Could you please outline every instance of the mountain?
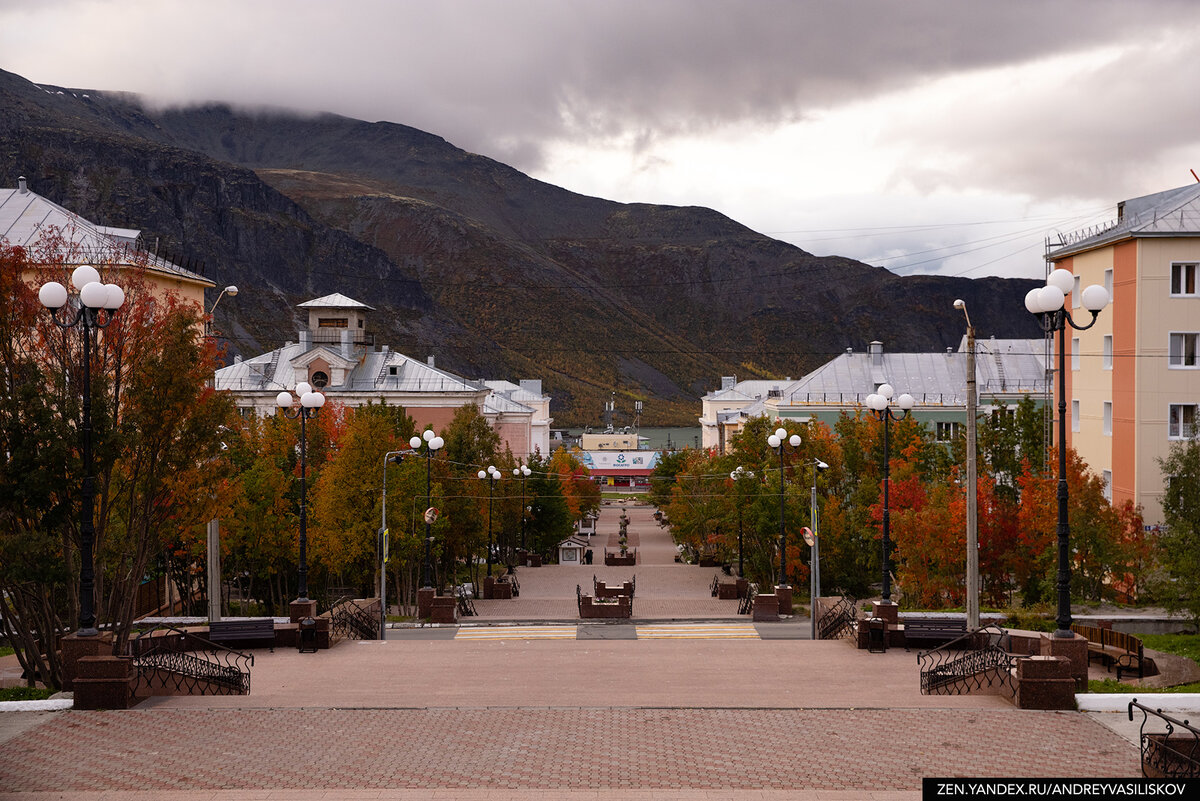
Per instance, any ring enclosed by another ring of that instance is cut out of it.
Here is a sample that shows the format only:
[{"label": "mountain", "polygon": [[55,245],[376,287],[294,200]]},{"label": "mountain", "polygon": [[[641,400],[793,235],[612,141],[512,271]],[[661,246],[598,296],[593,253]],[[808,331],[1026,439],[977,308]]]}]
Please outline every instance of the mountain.
[{"label": "mountain", "polygon": [[980,336],[1039,337],[1036,320],[1019,312],[1032,280],[896,276],[886,270],[841,257],[820,257],[757,233],[709,208],[615,203],[570,192],[408,126],[280,111],[244,111],[221,105],[155,110],[131,95],[39,85],[0,70],[0,179],[8,186],[26,174],[34,190],[102,224],[142,229],[146,238],[199,264],[216,284],[236,283],[245,291],[218,311],[217,327],[229,333],[233,352],[257,353],[293,337],[304,321],[295,304],[336,290],[375,306],[376,340],[419,358],[434,353],[439,365],[471,377],[542,378],[559,425],[595,424],[614,390],[619,412],[645,399],[644,424],[691,424],[699,412],[698,396],[732,373],[742,378],[799,376],[847,348],[882,339],[889,350],[931,350],[957,345],[965,326],[952,300],[965,298]]}]

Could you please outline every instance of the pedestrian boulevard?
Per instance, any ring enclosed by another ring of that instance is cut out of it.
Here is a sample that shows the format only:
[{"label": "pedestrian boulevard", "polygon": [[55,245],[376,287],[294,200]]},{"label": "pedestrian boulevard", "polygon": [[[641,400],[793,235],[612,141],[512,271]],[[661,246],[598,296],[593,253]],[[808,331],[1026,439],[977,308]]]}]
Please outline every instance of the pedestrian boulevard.
[{"label": "pedestrian boulevard", "polygon": [[[608,624],[609,632],[630,631],[633,636],[621,638],[642,640],[659,639],[760,639],[760,635],[752,623],[672,623],[657,625],[626,625],[618,627]],[[453,638],[460,641],[498,640],[561,640],[594,639],[583,635],[596,630],[596,626],[604,624],[574,626],[557,625],[495,626],[463,627],[458,629]],[[605,639],[616,639],[610,636]]]},{"label": "pedestrian boulevard", "polygon": [[[810,641],[808,617],[756,623],[736,613],[736,602],[711,597],[713,569],[677,564],[669,537],[642,508],[630,509],[631,527],[642,534],[635,568],[569,565],[518,569],[520,597],[475,602],[480,614],[456,625],[389,628],[387,640],[341,641],[329,650],[302,654],[292,649],[256,650],[249,696],[152,697],[130,710],[0,714],[0,798],[22,801],[239,801],[243,799],[432,801],[598,801],[743,799],[749,801],[919,801],[922,777],[1131,777],[1140,774],[1138,746],[1082,713],[1019,710],[998,695],[922,696],[915,654],[896,648],[872,654],[845,641]],[[633,620],[579,621],[574,590],[637,575]],[[620,511],[607,506],[600,520],[601,539]]]}]

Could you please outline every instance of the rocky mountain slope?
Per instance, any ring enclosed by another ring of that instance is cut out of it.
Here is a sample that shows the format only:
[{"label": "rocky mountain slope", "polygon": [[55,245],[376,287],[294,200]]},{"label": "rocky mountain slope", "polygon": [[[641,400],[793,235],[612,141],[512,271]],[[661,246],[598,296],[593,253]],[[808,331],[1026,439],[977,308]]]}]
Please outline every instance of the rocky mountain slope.
[{"label": "rocky mountain slope", "polygon": [[11,187],[24,174],[34,190],[100,223],[139,228],[170,250],[202,263],[218,286],[236,282],[245,292],[218,310],[217,326],[230,334],[235,352],[255,353],[292,338],[303,321],[294,304],[328,292],[342,292],[374,306],[377,341],[419,357],[434,353],[441,365],[472,377],[542,378],[559,424],[595,423],[614,389],[621,409],[645,399],[644,423],[690,423],[699,412],[698,395],[716,386],[721,375],[796,377],[845,349],[881,339],[888,349],[935,349],[956,345],[964,329],[952,299],[964,297],[981,336],[1038,336],[1033,318],[1019,313],[1029,280],[904,277],[848,259],[817,256],[752,231],[711,209],[616,203],[569,192],[407,126],[280,112],[241,112],[222,105],[152,111],[133,96],[38,85],[0,70],[0,181]]}]

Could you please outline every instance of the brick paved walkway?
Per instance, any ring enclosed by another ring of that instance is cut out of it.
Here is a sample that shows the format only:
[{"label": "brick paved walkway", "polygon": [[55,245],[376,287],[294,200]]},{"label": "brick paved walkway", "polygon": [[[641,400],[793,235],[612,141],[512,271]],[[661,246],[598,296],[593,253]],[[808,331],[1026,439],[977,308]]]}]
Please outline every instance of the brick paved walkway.
[{"label": "brick paved walkway", "polygon": [[1132,776],[1138,767],[1131,747],[1116,735],[1076,713],[1020,712],[1009,710],[776,710],[577,708],[460,708],[444,709],[133,710],[116,712],[64,713],[24,737],[0,747],[0,772],[8,791],[132,791],[270,789],[504,788],[511,789],[839,789],[863,791],[917,791],[922,776]]},{"label": "brick paved walkway", "polygon": [[[565,600],[564,627],[564,639],[454,639],[455,629],[425,629],[383,642],[346,642],[317,654],[257,651],[250,696],[155,698],[130,711],[48,713],[0,729],[0,797],[28,801],[194,801],[387,799],[593,801],[740,799],[757,801],[918,800],[921,776],[1002,777],[1102,777],[1139,775],[1137,747],[1084,714],[1022,711],[996,696],[934,697],[920,695],[915,653],[868,654],[847,643],[771,637],[740,639],[641,638],[633,624],[575,626],[574,584],[638,576],[638,618],[655,608],[666,618],[748,623],[708,594],[713,570],[673,564],[673,545],[641,509],[629,509],[643,563],[634,568],[556,567],[520,570],[521,599],[476,603],[489,613],[471,622],[535,619]],[[615,530],[619,510],[607,508],[600,521],[601,538]],[[755,627],[799,628],[806,620]]]}]

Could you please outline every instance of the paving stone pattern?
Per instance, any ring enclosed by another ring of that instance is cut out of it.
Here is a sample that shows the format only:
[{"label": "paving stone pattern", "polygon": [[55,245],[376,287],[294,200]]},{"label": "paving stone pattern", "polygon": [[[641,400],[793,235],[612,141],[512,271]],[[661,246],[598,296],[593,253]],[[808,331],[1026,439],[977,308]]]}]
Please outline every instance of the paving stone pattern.
[{"label": "paving stone pattern", "polygon": [[142,710],[64,713],[29,734],[0,746],[0,772],[6,791],[142,791],[192,789],[475,788],[584,789],[590,788],[769,789],[919,790],[921,776],[1136,776],[1137,754],[1119,736],[1075,713],[963,710],[776,710],[569,708],[445,709]]}]

